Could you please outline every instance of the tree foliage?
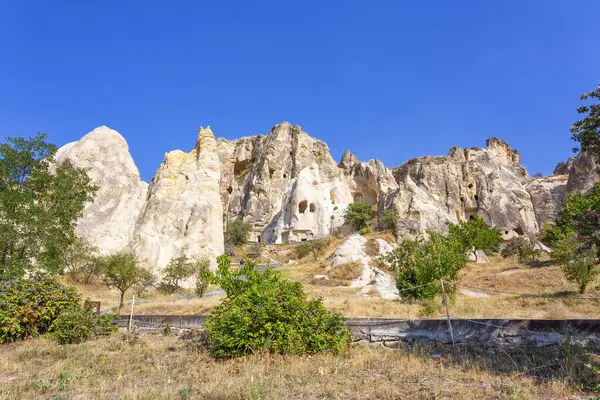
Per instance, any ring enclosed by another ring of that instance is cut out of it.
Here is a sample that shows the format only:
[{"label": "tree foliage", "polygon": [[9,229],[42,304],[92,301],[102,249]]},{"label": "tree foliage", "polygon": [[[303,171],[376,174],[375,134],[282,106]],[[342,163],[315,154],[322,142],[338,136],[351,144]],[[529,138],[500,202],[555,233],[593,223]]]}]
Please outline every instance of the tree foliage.
[{"label": "tree foliage", "polygon": [[87,240],[84,238],[76,236],[74,241],[65,251],[65,267],[64,272],[68,273],[75,281],[81,280],[84,284],[89,284],[93,276],[100,276],[101,272],[101,263],[99,262],[97,257],[98,249]]},{"label": "tree foliage", "polygon": [[396,275],[396,284],[403,297],[415,299],[430,299],[441,293],[441,287],[440,280],[447,282],[446,290],[453,291],[452,284],[459,279],[459,271],[467,263],[467,259],[463,244],[450,237],[446,237],[439,233],[431,232],[428,240],[406,240],[399,244],[397,248],[380,259]]},{"label": "tree foliage", "polygon": [[535,260],[539,256],[540,252],[539,250],[535,249],[530,241],[519,235],[518,237],[511,239],[502,250],[501,253],[502,257],[507,258],[516,255],[520,263],[525,264]]},{"label": "tree foliage", "polygon": [[345,224],[350,225],[356,229],[356,230],[360,230],[368,227],[368,223],[372,220],[374,216],[374,212],[372,207],[366,203],[360,202],[356,202],[351,204],[345,209],[344,214],[344,218]]},{"label": "tree foliage", "polygon": [[553,258],[562,266],[565,276],[569,281],[574,282],[578,285],[580,294],[584,294],[588,284],[595,281],[600,271],[600,267],[598,264],[598,253],[595,245],[587,246],[583,245],[576,235],[572,233],[563,237],[555,243],[553,254]]},{"label": "tree foliage", "polygon": [[462,246],[465,252],[472,252],[475,256],[476,250],[481,250],[485,252],[498,252],[501,241],[501,234],[498,229],[490,227],[487,224],[481,217],[475,215],[467,221],[462,221],[457,224],[448,223],[449,233],[449,239],[458,243]]},{"label": "tree foliage", "polygon": [[75,223],[82,213],[85,203],[92,200],[96,188],[92,186],[85,170],[74,167],[68,160],[58,165],[51,165],[51,161],[56,150],[55,146],[46,142],[46,135],[39,134],[31,138],[8,138],[6,143],[0,144],[0,278],[19,277],[38,268],[50,273],[62,273],[66,263],[66,251],[75,241]]},{"label": "tree foliage", "polygon": [[194,274],[194,266],[191,259],[182,253],[173,257],[172,257],[167,266],[163,270],[163,280],[158,288],[165,293],[174,293],[180,289],[180,282],[189,278]]},{"label": "tree foliage", "polygon": [[[600,160],[600,104],[597,103],[600,98],[600,85],[594,90],[581,95],[581,100],[592,100],[597,102],[586,106],[582,106],[577,109],[577,113],[586,115],[583,119],[576,122],[571,126],[572,138],[574,141],[579,142],[582,151],[588,151]],[[574,148],[575,153],[580,149]]]},{"label": "tree foliage", "polygon": [[244,245],[247,241],[247,236],[251,229],[251,225],[247,222],[243,221],[241,218],[230,223],[228,227],[227,234],[227,239],[232,243],[237,246]]},{"label": "tree foliage", "polygon": [[115,288],[119,290],[120,296],[119,309],[123,308],[125,292],[138,283],[144,278],[145,271],[134,253],[127,251],[122,251],[106,256],[101,259],[103,271],[103,280],[106,286],[110,288]]},{"label": "tree foliage", "polygon": [[239,271],[231,271],[229,267],[230,259],[226,256],[219,256],[218,261],[218,275],[221,285],[227,294],[227,298],[219,304],[205,322],[211,351],[216,357],[225,358],[241,356],[259,351],[287,354],[312,354],[324,351],[342,351],[350,342],[351,336],[345,325],[344,318],[340,315],[326,311],[321,299],[308,300],[299,282],[292,282],[282,277],[280,273],[268,268],[262,273],[256,270],[252,262],[247,262]]},{"label": "tree foliage", "polygon": [[194,290],[196,294],[201,298],[210,284],[216,283],[216,276],[210,268],[210,259],[207,257],[199,257],[192,259],[192,267],[194,279]]},{"label": "tree foliage", "polygon": [[398,219],[398,215],[396,211],[392,209],[386,209],[381,213],[380,220],[380,225],[385,229],[393,229],[395,226]]},{"label": "tree foliage", "polygon": [[68,288],[58,283],[56,279],[48,275],[37,273],[28,278],[14,278],[4,281],[0,281],[0,344],[24,339],[30,336],[44,334],[53,322],[62,312],[79,306],[80,299],[74,289]]}]

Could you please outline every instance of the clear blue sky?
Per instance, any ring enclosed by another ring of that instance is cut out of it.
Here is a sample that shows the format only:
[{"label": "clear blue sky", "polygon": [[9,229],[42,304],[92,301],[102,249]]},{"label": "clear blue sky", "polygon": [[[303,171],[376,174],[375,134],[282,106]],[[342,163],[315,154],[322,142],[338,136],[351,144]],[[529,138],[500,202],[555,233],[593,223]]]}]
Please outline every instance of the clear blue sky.
[{"label": "clear blue sky", "polygon": [[144,179],[149,181],[167,150],[193,148],[198,126],[210,125],[217,136],[232,138],[266,132],[275,124],[285,119],[328,143],[336,160],[348,148],[362,159],[378,158],[391,167],[417,156],[446,154],[450,146],[483,146],[487,137],[498,136],[518,149],[529,172],[551,173],[556,163],[571,156],[570,124],[578,117],[579,95],[600,83],[600,0],[562,1],[296,1],[54,1],[0,0],[0,139],[46,132],[57,146],[77,139],[98,125],[106,125],[123,133]]}]

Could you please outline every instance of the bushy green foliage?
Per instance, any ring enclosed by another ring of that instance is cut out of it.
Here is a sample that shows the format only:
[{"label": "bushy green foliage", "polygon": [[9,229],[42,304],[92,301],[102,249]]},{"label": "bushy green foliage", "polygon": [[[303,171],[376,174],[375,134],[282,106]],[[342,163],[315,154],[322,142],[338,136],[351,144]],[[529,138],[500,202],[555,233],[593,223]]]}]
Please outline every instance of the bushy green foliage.
[{"label": "bushy green foliage", "polygon": [[441,292],[440,280],[443,279],[447,284],[445,289],[452,292],[453,288],[452,283],[459,279],[459,270],[468,262],[463,245],[439,233],[431,232],[428,240],[406,240],[399,244],[397,248],[381,258],[387,267],[395,273],[397,286],[401,293],[402,297],[416,299],[432,299]]},{"label": "bushy green foliage", "polygon": [[540,250],[534,249],[532,243],[528,240],[521,236],[519,236],[510,240],[504,247],[501,252],[502,257],[506,258],[517,255],[519,263],[525,264],[530,262],[535,261],[540,254]]},{"label": "bushy green foliage", "polygon": [[462,221],[457,224],[448,223],[449,233],[448,239],[461,245],[465,252],[472,252],[474,255],[477,250],[481,250],[485,252],[496,253],[499,251],[499,246],[501,242],[501,234],[499,230],[495,228],[489,227],[485,221],[480,217],[475,215],[467,221]]},{"label": "bushy green foliage", "polygon": [[394,229],[397,221],[398,219],[398,215],[395,210],[391,209],[386,209],[381,213],[380,220],[380,225],[385,229]]},{"label": "bushy green foliage", "polygon": [[65,267],[64,272],[68,273],[73,280],[89,284],[93,276],[100,276],[101,272],[101,264],[96,257],[98,249],[87,240],[81,237],[76,237],[73,243],[65,250]]},{"label": "bushy green foliage", "polygon": [[369,221],[371,221],[374,216],[373,208],[369,205],[365,203],[361,202],[356,202],[351,204],[345,209],[344,214],[344,218],[345,224],[350,225],[356,229],[356,230],[360,230],[368,226]]},{"label": "bushy green foliage", "polygon": [[160,290],[166,293],[174,293],[180,289],[180,282],[191,277],[194,272],[194,265],[191,259],[184,254],[179,255],[171,258],[168,265],[163,270],[163,280],[159,286]]},{"label": "bushy green foliage", "polygon": [[103,257],[100,261],[102,265],[104,275],[103,280],[105,285],[110,288],[117,288],[120,293],[119,309],[123,308],[124,300],[124,296],[127,290],[141,281],[145,274],[144,267],[141,266],[136,256],[133,252],[124,251]]},{"label": "bushy green foliage", "polygon": [[297,258],[301,259],[309,255],[312,251],[311,244],[310,242],[303,242],[294,246],[294,252]]},{"label": "bushy green foliage", "polygon": [[23,277],[26,273],[40,270],[55,274],[62,273],[66,264],[65,253],[75,240],[75,226],[77,219],[81,216],[84,205],[92,199],[96,188],[92,186],[85,170],[74,166],[68,161],[51,168],[50,162],[57,147],[46,142],[46,135],[39,134],[31,138],[8,138],[6,143],[0,143],[0,244],[0,279],[9,279],[13,277]]},{"label": "bushy green foliage", "polygon": [[140,277],[138,281],[134,286],[134,289],[137,296],[144,296],[148,290],[156,285],[157,277],[150,269],[143,268],[140,274]]},{"label": "bushy green foliage", "polygon": [[195,280],[195,285],[194,289],[196,294],[201,297],[203,296],[205,292],[209,285],[216,282],[216,277],[214,273],[210,270],[210,260],[206,257],[202,257],[193,259],[192,263],[194,280]]},{"label": "bushy green foliage", "polygon": [[85,341],[101,335],[106,335],[117,330],[116,322],[118,319],[118,315],[112,314],[97,316],[90,311],[79,307],[75,307],[64,312],[55,319],[49,329],[49,337],[56,340],[61,344],[73,344]]},{"label": "bushy green foliage", "polygon": [[[587,114],[583,119],[576,122],[571,126],[572,139],[580,143],[581,149],[583,151],[587,151],[594,155],[600,161],[600,105],[597,101],[600,100],[600,85],[594,90],[581,95],[581,100],[591,100],[595,99],[597,104],[591,104],[588,106],[582,106],[577,109],[577,112],[581,114]],[[580,149],[575,148],[574,151],[578,151]]]},{"label": "bushy green foliage", "polygon": [[247,240],[247,236],[251,229],[251,225],[247,222],[239,219],[232,222],[228,225],[227,234],[227,239],[232,243],[237,246],[245,244]]},{"label": "bushy green foliage", "polygon": [[343,317],[325,310],[321,299],[308,300],[299,282],[292,282],[283,278],[279,272],[269,269],[261,273],[254,268],[253,262],[248,262],[238,271],[232,271],[224,267],[230,263],[227,256],[220,256],[218,274],[221,285],[228,296],[205,321],[212,354],[220,358],[237,357],[259,351],[287,354],[312,354],[324,351],[342,351],[350,342],[351,336],[345,325]]},{"label": "bushy green foliage", "polygon": [[0,343],[12,342],[26,338],[31,335],[44,334],[58,315],[64,311],[78,306],[80,300],[75,290],[62,286],[53,278],[46,275],[36,274],[29,278],[16,278],[0,282]]},{"label": "bushy green foliage", "polygon": [[597,252],[595,245],[589,246],[582,246],[581,240],[574,234],[569,234],[562,238],[556,242],[553,250],[552,257],[562,266],[564,274],[569,281],[577,283],[580,294],[584,293],[589,283],[594,282],[600,272],[600,266],[598,265]]}]

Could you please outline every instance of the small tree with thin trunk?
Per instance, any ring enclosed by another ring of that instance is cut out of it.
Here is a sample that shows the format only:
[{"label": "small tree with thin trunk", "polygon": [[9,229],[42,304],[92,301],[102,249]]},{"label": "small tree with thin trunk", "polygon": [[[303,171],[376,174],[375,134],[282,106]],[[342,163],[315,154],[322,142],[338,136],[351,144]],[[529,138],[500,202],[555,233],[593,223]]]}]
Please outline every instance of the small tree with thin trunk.
[{"label": "small tree with thin trunk", "polygon": [[134,253],[126,251],[122,251],[114,254],[103,257],[101,260],[103,267],[103,281],[108,288],[117,288],[120,292],[119,310],[123,307],[125,294],[128,289],[140,282],[145,275],[145,271]]},{"label": "small tree with thin trunk", "polygon": [[374,216],[374,212],[372,207],[366,203],[360,202],[355,202],[355,203],[348,205],[344,213],[344,222],[358,230],[360,230],[368,227],[368,223],[372,220]]},{"label": "small tree with thin trunk", "polygon": [[191,263],[193,268],[193,273],[195,284],[194,290],[196,294],[201,298],[210,284],[215,283],[216,279],[215,275],[210,269],[210,262],[209,258],[205,257],[198,257],[192,259]]},{"label": "small tree with thin trunk", "polygon": [[564,236],[556,242],[553,250],[552,257],[561,265],[566,278],[570,281],[576,283],[578,286],[580,294],[584,294],[589,283],[594,282],[600,271],[600,267],[598,263],[597,249],[595,245],[586,246],[575,234],[571,233]]},{"label": "small tree with thin trunk", "polygon": [[468,221],[459,222],[458,224],[448,223],[449,233],[449,239],[453,240],[462,245],[465,251],[472,253],[476,258],[476,251],[481,250],[485,252],[498,252],[501,239],[501,235],[498,229],[490,227],[487,224],[481,217],[475,215]]}]

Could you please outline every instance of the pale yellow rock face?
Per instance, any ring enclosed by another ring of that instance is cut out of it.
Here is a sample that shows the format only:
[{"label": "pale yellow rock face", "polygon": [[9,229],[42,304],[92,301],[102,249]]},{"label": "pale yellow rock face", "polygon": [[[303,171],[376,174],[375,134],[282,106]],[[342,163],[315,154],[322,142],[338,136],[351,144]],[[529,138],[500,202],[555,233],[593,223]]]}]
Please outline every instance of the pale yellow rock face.
[{"label": "pale yellow rock face", "polygon": [[163,162],[157,171],[149,187],[147,200],[136,225],[132,245],[138,254],[157,267],[164,267],[172,257],[181,253],[191,256],[208,256],[213,260],[223,252],[223,238],[222,207],[219,188],[220,168],[216,142],[210,128],[200,128],[195,150],[188,153],[176,150],[166,154]]}]

